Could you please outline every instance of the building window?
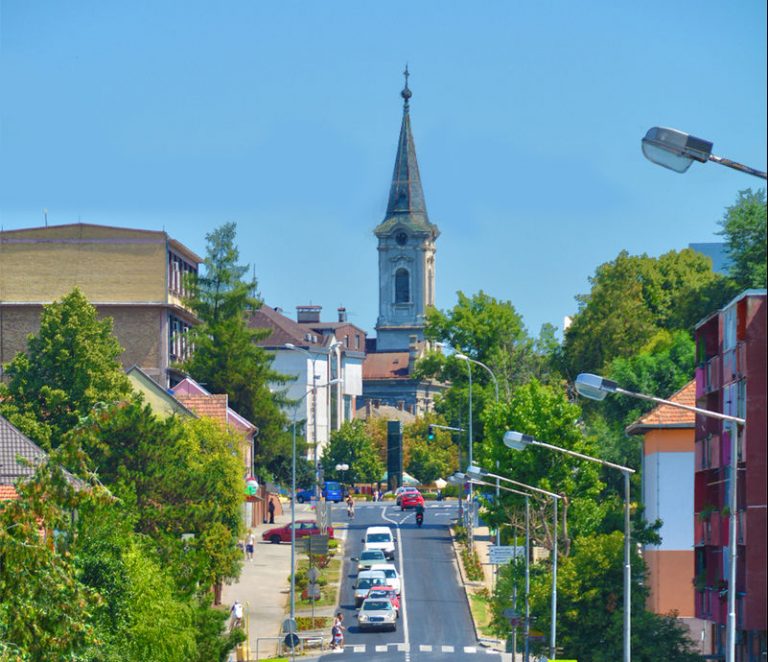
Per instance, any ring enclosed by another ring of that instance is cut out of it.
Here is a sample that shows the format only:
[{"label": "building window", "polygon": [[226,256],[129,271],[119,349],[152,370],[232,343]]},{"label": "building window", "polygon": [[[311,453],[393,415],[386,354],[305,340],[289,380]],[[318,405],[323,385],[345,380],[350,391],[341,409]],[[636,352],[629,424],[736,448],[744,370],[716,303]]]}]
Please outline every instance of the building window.
[{"label": "building window", "polygon": [[182,297],[188,296],[186,282],[192,274],[197,274],[197,267],[169,250],[168,255],[168,289],[170,293]]},{"label": "building window", "polygon": [[169,334],[169,359],[173,361],[182,361],[188,359],[191,349],[188,333],[191,328],[190,325],[174,315],[170,315],[168,324]]},{"label": "building window", "polygon": [[407,269],[403,268],[398,268],[395,274],[395,303],[410,303],[410,292],[409,273]]},{"label": "building window", "polygon": [[355,349],[358,350],[360,349],[360,336],[361,335],[357,334],[355,336]]}]

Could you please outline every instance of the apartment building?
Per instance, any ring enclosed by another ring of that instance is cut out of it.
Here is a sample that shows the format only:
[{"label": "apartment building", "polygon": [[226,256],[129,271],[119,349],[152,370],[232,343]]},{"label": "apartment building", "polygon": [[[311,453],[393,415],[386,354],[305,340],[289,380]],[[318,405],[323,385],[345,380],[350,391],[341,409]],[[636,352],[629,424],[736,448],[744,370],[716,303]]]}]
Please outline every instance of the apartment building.
[{"label": "apartment building", "polygon": [[736,589],[736,659],[740,662],[765,660],[768,643],[766,634],[766,290],[746,290],[725,307],[701,321],[696,328],[697,361],[696,376],[696,402],[698,407],[746,418],[746,427],[738,433],[737,516],[737,552],[736,587],[729,586],[729,524],[730,520],[729,497],[734,468],[731,464],[731,445],[737,442],[731,424],[710,418],[696,417],[694,494],[695,594],[695,612],[697,617],[709,621],[716,654],[721,654],[725,646],[728,591]]},{"label": "apartment building", "polygon": [[42,307],[69,294],[77,286],[103,317],[111,317],[114,322],[114,332],[123,350],[121,361],[126,368],[137,366],[163,387],[169,387],[182,377],[172,369],[173,363],[184,358],[190,350],[185,334],[196,322],[194,315],[183,304],[185,274],[196,273],[202,259],[182,244],[161,231],[121,228],[81,223],[65,225],[1,231],[0,236],[0,367],[26,348],[27,334],[38,332]]}]

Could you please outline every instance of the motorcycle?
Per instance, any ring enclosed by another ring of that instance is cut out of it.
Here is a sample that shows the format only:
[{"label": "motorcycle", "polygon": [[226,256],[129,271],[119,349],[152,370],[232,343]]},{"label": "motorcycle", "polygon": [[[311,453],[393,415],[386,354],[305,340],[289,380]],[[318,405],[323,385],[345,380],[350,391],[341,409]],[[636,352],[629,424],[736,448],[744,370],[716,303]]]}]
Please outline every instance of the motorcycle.
[{"label": "motorcycle", "polygon": [[415,517],[416,523],[418,527],[421,527],[423,523],[423,513],[417,513]]}]

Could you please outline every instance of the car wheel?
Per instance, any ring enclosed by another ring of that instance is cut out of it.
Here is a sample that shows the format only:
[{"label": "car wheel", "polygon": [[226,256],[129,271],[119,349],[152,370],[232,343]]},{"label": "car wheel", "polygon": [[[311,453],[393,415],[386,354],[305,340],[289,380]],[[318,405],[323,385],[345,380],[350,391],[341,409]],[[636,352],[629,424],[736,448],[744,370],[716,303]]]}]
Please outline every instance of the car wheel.
[{"label": "car wheel", "polygon": [[270,537],[270,542],[273,544],[279,544],[281,543],[281,539],[280,535],[276,534]]}]

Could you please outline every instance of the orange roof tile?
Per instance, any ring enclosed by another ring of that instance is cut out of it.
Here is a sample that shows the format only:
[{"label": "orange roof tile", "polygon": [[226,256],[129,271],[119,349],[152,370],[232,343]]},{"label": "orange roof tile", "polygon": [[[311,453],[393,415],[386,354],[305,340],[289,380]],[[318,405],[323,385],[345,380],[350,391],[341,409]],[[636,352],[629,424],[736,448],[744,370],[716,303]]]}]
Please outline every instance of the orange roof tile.
[{"label": "orange roof tile", "polygon": [[[642,433],[646,428],[662,428],[667,427],[682,428],[695,426],[695,413],[690,411],[678,408],[665,404],[660,404],[646,414],[642,416],[626,428],[626,432],[632,434]],[[695,380],[692,380],[666,400],[689,406],[696,406],[695,398],[696,394]]]},{"label": "orange roof tile", "polygon": [[13,486],[9,485],[0,485],[0,500],[13,500],[18,499],[18,494]]},{"label": "orange roof tile", "polygon": [[213,419],[218,421],[225,425],[228,423],[227,410],[228,397],[226,394],[192,395],[178,393],[175,397],[183,404],[200,416]]}]

